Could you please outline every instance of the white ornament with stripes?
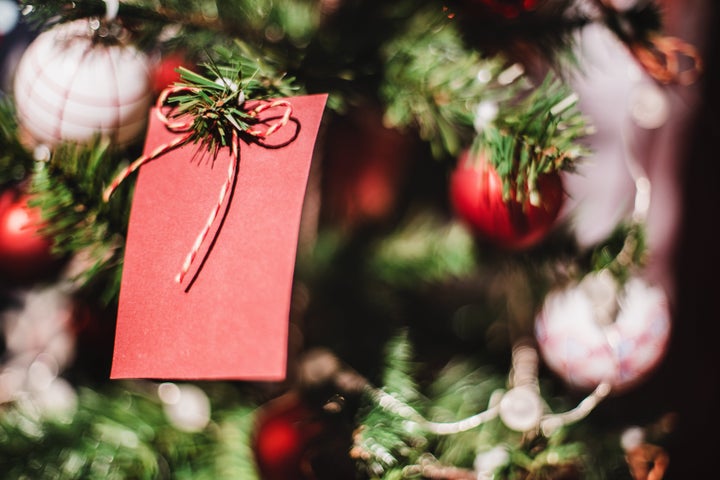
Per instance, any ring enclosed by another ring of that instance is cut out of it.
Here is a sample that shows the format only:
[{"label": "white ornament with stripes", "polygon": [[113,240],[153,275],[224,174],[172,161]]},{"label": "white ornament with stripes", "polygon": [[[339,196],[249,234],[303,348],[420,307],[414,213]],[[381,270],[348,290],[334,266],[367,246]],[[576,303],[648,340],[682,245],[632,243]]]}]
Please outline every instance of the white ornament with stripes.
[{"label": "white ornament with stripes", "polygon": [[42,33],[29,45],[18,64],[13,84],[13,88],[18,120],[23,129],[36,143],[52,146],[62,141],[86,142],[100,132],[117,145],[124,146],[137,139],[144,132],[152,96],[149,58],[130,44],[94,37],[98,33],[91,28],[92,20],[82,19],[56,26]]},{"label": "white ornament with stripes", "polygon": [[663,289],[649,284],[639,277],[631,277],[620,290],[613,279],[609,279],[605,273],[587,275],[580,283],[550,293],[546,298],[542,308],[536,318],[535,332],[540,351],[547,366],[571,386],[580,389],[593,389],[602,382],[608,383],[615,392],[631,388],[646,378],[661,361],[666,351],[671,329],[671,315],[667,297]]}]

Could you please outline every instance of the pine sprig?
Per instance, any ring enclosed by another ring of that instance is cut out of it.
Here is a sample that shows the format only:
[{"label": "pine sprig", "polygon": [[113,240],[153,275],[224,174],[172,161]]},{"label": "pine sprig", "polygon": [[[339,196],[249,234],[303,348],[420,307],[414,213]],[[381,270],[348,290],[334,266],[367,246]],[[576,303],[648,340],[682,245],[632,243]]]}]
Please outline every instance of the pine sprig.
[{"label": "pine sprig", "polygon": [[632,222],[628,224],[620,224],[603,243],[595,246],[591,252],[590,266],[588,270],[596,272],[605,269],[609,271],[620,284],[624,284],[631,276],[646,265],[648,258],[647,232],[645,224]]},{"label": "pine sprig", "polygon": [[648,42],[651,36],[662,31],[662,14],[660,6],[654,2],[646,1],[637,3],[629,8],[622,10],[616,9],[602,1],[594,1],[595,5],[601,12],[601,18],[603,22],[617,37],[621,41],[627,46],[639,43],[644,44]]},{"label": "pine sprig", "polygon": [[386,117],[390,124],[397,127],[416,127],[421,138],[428,141],[435,157],[441,157],[447,154],[455,155],[472,139],[475,108],[482,100],[498,100],[511,98],[516,89],[514,85],[508,84],[501,85],[496,82],[497,76],[506,66],[506,61],[500,57],[483,58],[478,51],[466,48],[455,23],[436,8],[422,10],[415,14],[404,30],[384,46],[385,66],[384,78],[380,88],[380,94],[387,104]]},{"label": "pine sprig", "polygon": [[367,266],[381,279],[390,285],[404,287],[412,287],[421,284],[439,283],[472,274],[476,267],[473,238],[468,231],[457,223],[444,223],[441,219],[429,215],[414,217],[376,245]]},{"label": "pine sprig", "polygon": [[[455,421],[461,418],[468,417],[486,409],[490,403],[492,394],[505,386],[506,377],[486,368],[476,368],[468,360],[453,359],[439,373],[428,389],[428,396],[431,402],[429,413],[435,421]],[[439,438],[435,454],[445,464],[471,466],[478,451],[489,449],[508,440],[508,432],[498,420],[484,424],[476,429],[450,436]]]},{"label": "pine sprig", "polygon": [[407,402],[414,402],[418,400],[418,394],[413,376],[413,371],[415,367],[413,360],[413,350],[409,341],[407,331],[402,331],[388,342],[385,353],[385,371],[383,377],[383,384],[385,390],[398,396]]},{"label": "pine sprig", "polygon": [[589,152],[581,141],[592,131],[577,105],[578,98],[565,83],[549,74],[542,83],[527,96],[515,102],[508,102],[500,107],[500,112],[494,122],[484,127],[475,138],[471,147],[475,155],[485,151],[487,160],[495,167],[503,182],[504,196],[522,202],[527,194],[534,205],[538,202],[538,195],[536,183],[539,175],[562,170],[572,170],[577,160]]},{"label": "pine sprig", "polygon": [[223,414],[218,422],[216,434],[217,446],[213,454],[207,456],[208,463],[213,464],[213,475],[209,476],[208,480],[220,478],[234,478],[252,480],[260,480],[255,462],[251,444],[255,415],[253,406],[241,406]]},{"label": "pine sprig", "polygon": [[[424,447],[426,441],[420,431],[414,431],[408,428],[409,422],[403,417],[382,406],[372,391],[367,391],[368,407],[360,416],[360,426],[355,433],[353,455],[358,461],[362,470],[366,471],[372,478],[383,478],[396,467],[417,460],[418,447]],[[407,337],[407,332],[401,332],[388,342],[385,351],[385,369],[383,375],[383,391],[405,403],[413,404],[420,400],[412,374],[412,349]]]},{"label": "pine sprig", "polygon": [[[359,427],[355,432],[353,454],[360,466],[372,479],[406,478],[412,472],[454,472],[452,478],[469,478],[473,475],[488,474],[493,472],[473,472],[477,467],[477,457],[494,450],[505,451],[505,458],[493,468],[505,478],[524,478],[528,475],[535,475],[539,478],[554,478],[564,472],[582,472],[587,468],[584,444],[568,438],[567,434],[573,425],[557,430],[547,437],[536,433],[515,431],[506,426],[499,416],[492,415],[477,423],[466,424],[467,418],[474,418],[499,402],[507,387],[507,374],[499,373],[486,366],[480,368],[473,359],[456,357],[449,362],[445,368],[435,374],[435,380],[426,388],[427,396],[418,393],[416,380],[409,376],[408,359],[410,348],[406,337],[399,335],[388,344],[386,380],[405,390],[414,400],[408,401],[392,387],[385,385],[379,390],[371,388],[367,390],[367,405],[359,417]],[[458,422],[466,423],[461,429]]]},{"label": "pine sprig", "polygon": [[240,478],[251,480],[258,478],[249,446],[253,405],[240,403],[227,410],[220,411],[207,428],[197,432],[186,432],[177,428],[168,420],[161,401],[147,387],[141,384],[136,388],[111,388],[101,391],[81,387],[77,392],[77,405],[62,412],[42,411],[31,397],[17,404],[6,406],[0,416],[0,469],[7,478],[62,479],[126,479],[186,478],[193,479]]},{"label": "pine sprig", "polygon": [[572,60],[572,47],[575,41],[573,33],[594,21],[579,9],[575,0],[552,0],[540,2],[538,7],[529,12],[508,19],[500,14],[492,12],[481,2],[458,0],[453,0],[448,3],[455,14],[455,18],[463,39],[468,46],[487,52],[501,52],[517,61],[522,62],[533,57],[541,57],[550,64],[559,65],[567,60]]},{"label": "pine sprig", "polygon": [[18,137],[18,127],[15,115],[15,108],[9,96],[0,96],[0,188],[8,184],[19,182],[26,178],[32,169],[33,159],[31,153],[23,146]]},{"label": "pine sprig", "polygon": [[73,279],[81,289],[101,289],[93,293],[106,304],[114,302],[118,295],[124,239],[126,232],[130,205],[131,187],[122,185],[112,203],[102,202],[102,192],[105,184],[112,178],[115,168],[122,158],[111,150],[109,141],[98,138],[85,145],[81,145],[69,142],[58,145],[47,162],[36,162],[29,189],[32,194],[31,204],[41,209],[46,224],[42,231],[53,239],[53,250],[61,255],[73,255],[82,254],[87,265]]},{"label": "pine sprig", "polygon": [[169,117],[178,118],[189,115],[192,119],[191,141],[200,144],[214,154],[220,148],[230,146],[234,131],[240,135],[259,121],[245,107],[245,100],[261,100],[279,96],[289,96],[298,91],[291,78],[286,79],[270,66],[244,56],[225,48],[217,48],[219,60],[204,64],[205,74],[198,73],[183,67],[179,68],[182,81],[178,87],[183,89],[168,98],[168,103],[176,107]]}]

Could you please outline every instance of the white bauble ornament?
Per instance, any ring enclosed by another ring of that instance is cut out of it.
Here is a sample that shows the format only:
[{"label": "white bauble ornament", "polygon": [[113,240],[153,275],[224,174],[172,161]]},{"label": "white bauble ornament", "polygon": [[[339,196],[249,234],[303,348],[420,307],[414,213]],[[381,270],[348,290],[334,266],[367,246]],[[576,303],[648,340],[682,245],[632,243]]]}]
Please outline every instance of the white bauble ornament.
[{"label": "white bauble ornament", "polygon": [[535,332],[541,354],[547,366],[571,386],[583,389],[591,389],[602,383],[607,383],[616,391],[627,389],[642,381],[659,363],[666,351],[671,327],[671,315],[666,294],[660,287],[652,286],[639,277],[630,278],[620,292],[608,272],[587,275],[579,284],[550,293],[536,319]]},{"label": "white bauble ornament", "polygon": [[150,76],[150,62],[146,55],[131,46],[111,37],[100,38],[91,27],[92,21],[83,19],[56,26],[42,33],[28,46],[17,67],[13,87],[18,119],[21,126],[37,143],[54,145],[62,141],[87,142],[97,133],[107,136],[117,145],[124,145],[133,141],[144,131],[147,115],[152,99]]}]

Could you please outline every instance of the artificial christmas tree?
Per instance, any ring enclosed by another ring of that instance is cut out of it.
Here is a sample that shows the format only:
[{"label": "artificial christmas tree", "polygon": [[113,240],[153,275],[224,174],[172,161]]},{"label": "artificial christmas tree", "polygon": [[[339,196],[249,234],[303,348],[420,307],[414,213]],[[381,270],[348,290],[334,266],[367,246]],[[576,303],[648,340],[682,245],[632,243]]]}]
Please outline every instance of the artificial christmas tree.
[{"label": "artificial christmas tree", "polygon": [[[0,468],[12,478],[266,478],[311,479],[658,478],[673,473],[673,443],[685,417],[655,397],[635,419],[617,409],[661,374],[682,316],[653,248],[650,207],[659,197],[651,162],[640,163],[636,128],[604,137],[603,116],[627,109],[637,128],[656,131],[669,124],[670,94],[690,91],[702,77],[703,58],[693,44],[665,31],[662,5],[644,1],[357,1],[293,0],[181,1],[18,1],[19,23],[36,35],[21,57],[3,61],[4,74],[15,77],[0,99],[0,186],[5,192],[26,189],[43,218],[42,233],[62,261],[53,275],[22,284],[3,278],[5,350],[0,371]],[[601,234],[587,235],[580,202],[607,201],[583,195],[573,177],[600,163],[606,146],[623,155],[634,190],[617,188],[617,207]],[[593,104],[592,64],[582,32],[599,28],[631,62],[626,82],[640,78],[654,85],[614,106]],[[60,323],[65,350],[11,340],[10,333],[50,327],[36,317],[58,318],[59,312],[93,312],[82,321]],[[83,30],[72,43],[46,39],[81,25]],[[47,73],[56,64],[72,60],[73,68]],[[46,291],[63,301],[37,303]],[[38,60],[39,45],[54,52]]]}]

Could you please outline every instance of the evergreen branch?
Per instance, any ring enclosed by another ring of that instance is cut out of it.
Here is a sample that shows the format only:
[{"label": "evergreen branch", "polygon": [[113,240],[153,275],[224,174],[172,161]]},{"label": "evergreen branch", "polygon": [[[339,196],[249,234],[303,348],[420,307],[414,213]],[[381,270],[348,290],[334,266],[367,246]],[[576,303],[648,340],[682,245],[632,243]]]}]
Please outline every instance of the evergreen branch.
[{"label": "evergreen branch", "polygon": [[458,224],[443,224],[439,219],[427,216],[414,218],[376,245],[368,265],[378,277],[391,285],[411,287],[421,284],[437,283],[471,274],[475,270],[476,264],[474,256],[474,242],[470,233]]},{"label": "evergreen branch", "polygon": [[[264,58],[273,58],[284,64],[293,63],[301,54],[301,48],[306,46],[316,31],[320,16],[316,2],[292,0],[280,0],[272,2],[261,0],[242,0],[234,2],[217,2],[213,0],[136,0],[120,3],[117,18],[127,30],[132,31],[132,40],[144,48],[153,48],[163,43],[170,49],[180,48],[194,57],[199,56],[211,45],[229,45],[234,41],[240,41],[247,46],[254,45]],[[20,2],[20,7],[28,24],[35,29],[47,29],[57,24],[82,18],[103,17],[107,10],[103,0],[79,0],[71,3],[66,0],[52,0],[46,1],[26,0]]]},{"label": "evergreen branch", "polygon": [[552,65],[559,65],[558,60],[571,56],[571,48],[574,42],[573,34],[594,21],[577,9],[574,0],[546,0],[529,14],[507,19],[501,15],[490,13],[481,2],[451,1],[450,6],[455,14],[455,19],[464,42],[471,47],[492,54],[501,53],[521,63],[538,56]]},{"label": "evergreen branch", "polygon": [[613,231],[608,239],[591,250],[590,271],[599,271],[605,269],[611,272],[621,285],[625,283],[636,270],[643,267],[647,263],[648,251],[645,225],[635,222],[628,224],[621,224]]},{"label": "evergreen branch", "polygon": [[501,85],[496,82],[497,75],[505,68],[505,60],[499,57],[483,59],[477,51],[467,49],[463,43],[455,24],[436,9],[425,9],[413,16],[406,29],[386,44],[383,50],[386,64],[384,78],[379,92],[387,105],[386,117],[390,124],[397,127],[417,127],[420,138],[429,142],[435,157],[441,157],[446,154],[456,155],[472,138],[474,119],[474,108],[483,100],[499,101],[511,97],[515,91],[514,85]]},{"label": "evergreen branch", "polygon": [[171,472],[173,478],[198,478],[203,479],[230,478],[257,479],[248,439],[252,430],[252,406],[240,403],[218,414],[220,424],[197,432],[186,432],[178,429],[168,421],[161,401],[141,385],[137,389],[125,388],[111,388],[103,391],[81,388],[77,393],[77,406],[61,412],[43,411],[31,396],[18,404],[6,406],[0,416],[0,468],[8,478],[61,479],[88,478],[132,478],[141,479],[164,478]]},{"label": "evergreen branch", "polygon": [[[368,410],[362,414],[354,439],[354,447],[351,455],[357,459],[364,470],[374,477],[389,471],[401,462],[413,462],[417,460],[416,446],[426,444],[420,431],[414,432],[407,428],[408,422],[406,418],[383,406],[382,402],[378,402],[377,392],[369,386],[365,391],[369,401]],[[401,332],[386,345],[383,391],[405,402],[417,402],[419,399],[414,380],[411,375],[411,351],[406,332]]]},{"label": "evergreen branch", "polygon": [[131,190],[123,185],[112,205],[101,201],[104,184],[111,178],[120,158],[112,152],[108,141],[97,138],[86,145],[64,143],[56,147],[48,162],[36,162],[29,189],[33,194],[32,203],[40,208],[46,225],[42,231],[54,239],[53,250],[62,255],[74,255],[82,252],[88,265],[74,279],[80,287],[88,292],[97,287],[101,291],[93,293],[106,304],[116,301],[119,290],[119,282],[124,241],[129,213]]},{"label": "evergreen branch", "polygon": [[15,115],[15,108],[9,96],[0,96],[0,188],[8,184],[20,182],[28,176],[32,169],[33,160],[31,153],[23,146],[18,137],[18,128]]},{"label": "evergreen branch", "polygon": [[579,142],[591,131],[577,105],[577,96],[563,83],[549,74],[542,83],[526,97],[516,102],[508,102],[500,107],[500,112],[494,122],[483,129],[474,140],[472,147],[474,152],[484,151],[489,162],[495,167],[503,182],[505,196],[521,203],[527,194],[532,202],[536,200],[537,193],[536,182],[539,175],[560,170],[571,170],[578,158],[587,153],[587,148]]},{"label": "evergreen branch", "polygon": [[[584,466],[584,448],[580,442],[566,441],[566,428],[553,431],[548,437],[535,436],[511,430],[498,418],[498,405],[507,379],[506,375],[493,373],[487,368],[477,368],[469,359],[455,359],[439,372],[428,390],[430,395],[422,399],[418,394],[413,403],[430,413],[433,421],[425,420],[422,414],[386,385],[379,389],[368,386],[366,390],[368,405],[359,419],[360,427],[356,430],[352,455],[371,478],[394,478],[399,472],[427,475],[438,474],[440,478],[465,478],[475,466],[477,456],[500,447],[508,457],[495,467],[509,475],[553,475],[563,471],[583,470]],[[405,385],[413,381],[406,377],[408,346],[399,335],[388,345],[388,364],[396,364],[401,372],[399,381],[395,373],[386,376],[392,383]]]},{"label": "evergreen branch", "polygon": [[659,5],[652,1],[641,1],[624,10],[618,10],[602,1],[595,0],[594,4],[599,10],[601,14],[600,19],[610,31],[614,33],[627,47],[637,43],[644,44],[648,43],[652,35],[659,33],[662,29],[662,13]]},{"label": "evergreen branch", "polygon": [[[450,361],[438,374],[428,389],[428,396],[431,402],[429,413],[435,420],[447,422],[470,416],[486,409],[491,403],[493,393],[505,387],[506,376],[491,371],[487,368],[476,368],[467,360],[456,359]],[[503,428],[501,422],[487,422],[473,431],[460,432],[455,435],[441,437],[438,442],[436,454],[443,463],[454,465],[471,465],[478,452],[479,445],[495,445],[507,440],[507,430]]]},{"label": "evergreen branch", "polygon": [[409,342],[407,331],[402,331],[390,340],[386,346],[385,353],[385,370],[383,378],[384,389],[398,396],[407,402],[415,402],[418,398],[418,394],[413,376],[412,348]]},{"label": "evergreen branch", "polygon": [[214,76],[215,80],[182,67],[178,68],[183,81],[178,86],[187,88],[179,93],[168,98],[168,103],[177,106],[170,118],[177,118],[188,115],[192,118],[192,132],[190,140],[200,144],[211,152],[215,152],[220,148],[231,144],[233,130],[241,134],[259,120],[242,108],[246,99],[260,100],[278,96],[289,96],[298,89],[292,85],[292,79],[284,79],[268,65],[250,59],[228,49],[218,47],[217,52],[221,61],[210,61],[204,65],[207,75]]},{"label": "evergreen branch", "polygon": [[240,405],[222,414],[217,423],[217,429],[214,434],[213,442],[215,447],[204,452],[201,464],[207,464],[211,473],[206,480],[231,478],[253,480],[260,480],[254,460],[254,453],[252,449],[251,442],[255,418],[253,406]]},{"label": "evergreen branch", "polygon": [[[172,457],[163,446],[172,446],[179,452],[194,448],[192,439],[173,434],[175,443],[165,442],[163,432],[168,432],[167,423],[159,406],[148,403],[145,399],[131,394],[106,396],[83,387],[78,393],[77,412],[69,412],[69,418],[49,416],[35,410],[31,399],[23,405],[12,406],[0,416],[0,444],[4,453],[10,455],[0,457],[0,469],[11,478],[31,477],[41,479],[102,478],[153,478],[161,473],[167,460],[172,461]],[[15,455],[25,459],[22,463],[12,462]]]},{"label": "evergreen branch", "polygon": [[[117,18],[126,20],[126,24],[135,25],[140,21],[146,24],[166,25],[175,24],[194,30],[212,31],[216,33],[221,33],[250,36],[250,38],[259,38],[258,32],[242,28],[245,22],[236,22],[225,24],[221,21],[214,0],[166,0],[160,3],[154,0],[138,0],[133,2],[120,2]],[[104,0],[79,0],[71,2],[64,0],[45,0],[41,2],[33,0],[19,0],[20,8],[28,24],[35,29],[51,27],[56,24],[83,18],[96,17],[104,17],[107,12]]]}]

